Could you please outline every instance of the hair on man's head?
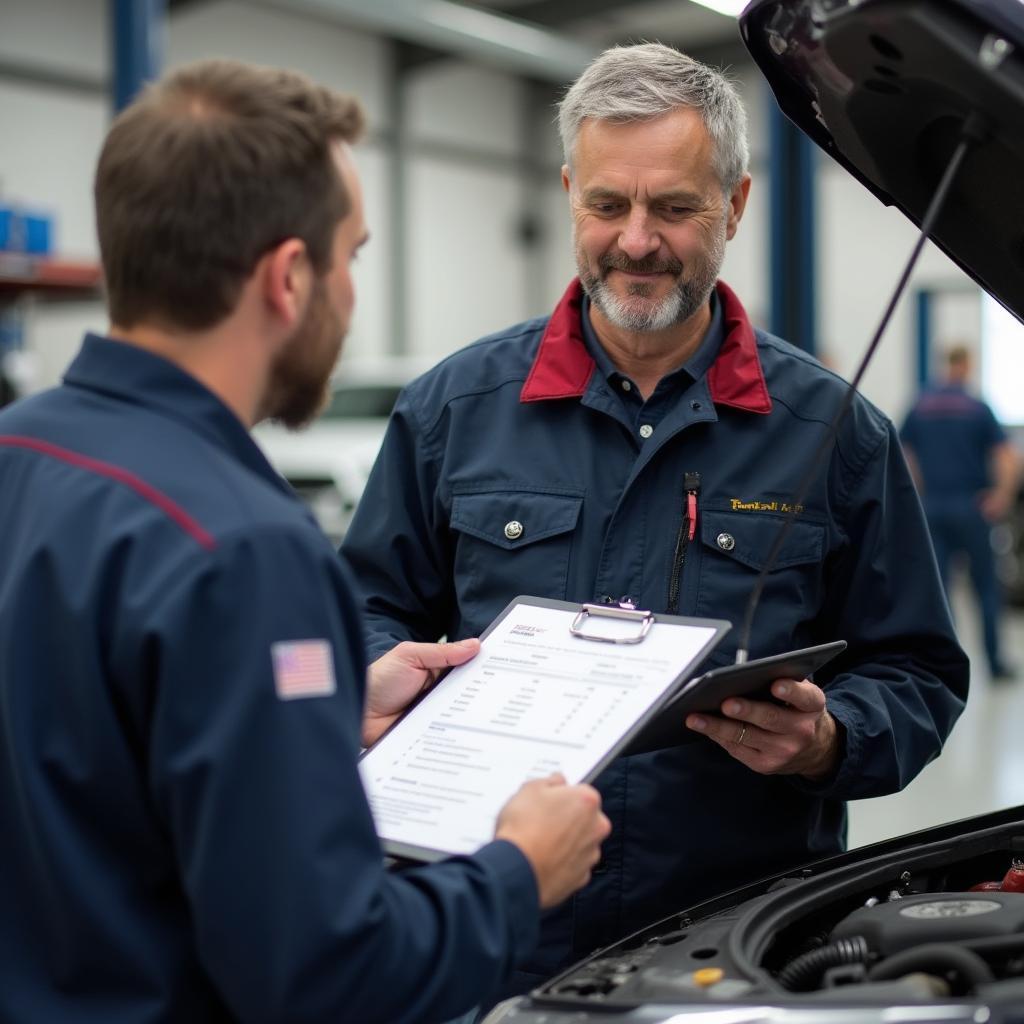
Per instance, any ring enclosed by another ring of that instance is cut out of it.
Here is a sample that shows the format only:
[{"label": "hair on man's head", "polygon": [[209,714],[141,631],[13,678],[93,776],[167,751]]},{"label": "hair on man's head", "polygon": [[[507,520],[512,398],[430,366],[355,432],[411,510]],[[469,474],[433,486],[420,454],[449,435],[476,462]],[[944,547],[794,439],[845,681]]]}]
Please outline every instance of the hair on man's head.
[{"label": "hair on man's head", "polygon": [[652,119],[680,107],[697,109],[714,144],[716,169],[724,191],[729,195],[746,175],[749,161],[746,113],[736,90],[725,74],[658,42],[608,48],[592,62],[569,89],[559,106],[559,126],[565,161],[571,173],[577,136],[584,120],[591,119],[626,122]]},{"label": "hair on man's head", "polygon": [[111,320],[123,328],[146,322],[197,330],[214,326],[233,310],[243,285],[264,253],[290,237],[302,239],[318,275],[329,269],[333,232],[351,205],[331,152],[334,142],[356,142],[363,129],[363,114],[357,101],[317,85],[300,73],[213,59],[185,66],[150,86],[115,119],[101,151],[94,186],[97,226]]}]

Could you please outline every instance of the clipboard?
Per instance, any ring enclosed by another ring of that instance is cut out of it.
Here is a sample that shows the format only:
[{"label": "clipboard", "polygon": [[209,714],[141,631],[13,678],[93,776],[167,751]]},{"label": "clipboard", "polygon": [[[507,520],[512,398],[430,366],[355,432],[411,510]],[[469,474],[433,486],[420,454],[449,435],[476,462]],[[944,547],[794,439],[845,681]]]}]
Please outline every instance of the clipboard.
[{"label": "clipboard", "polygon": [[449,671],[360,756],[359,767],[384,853],[405,860],[428,862],[471,852],[492,839],[497,813],[523,782],[561,770],[570,783],[593,781],[655,717],[732,626],[727,621],[658,614],[624,605],[578,604],[523,595],[512,600],[481,635],[482,651],[470,662]]},{"label": "clipboard", "polygon": [[624,753],[633,755],[676,746],[698,740],[700,736],[685,727],[684,720],[687,714],[699,712],[719,715],[722,702],[730,697],[742,696],[755,700],[776,701],[770,691],[770,684],[780,678],[805,679],[847,648],[846,640],[836,641],[737,664],[726,665],[711,670],[687,683],[673,695],[633,738]]}]

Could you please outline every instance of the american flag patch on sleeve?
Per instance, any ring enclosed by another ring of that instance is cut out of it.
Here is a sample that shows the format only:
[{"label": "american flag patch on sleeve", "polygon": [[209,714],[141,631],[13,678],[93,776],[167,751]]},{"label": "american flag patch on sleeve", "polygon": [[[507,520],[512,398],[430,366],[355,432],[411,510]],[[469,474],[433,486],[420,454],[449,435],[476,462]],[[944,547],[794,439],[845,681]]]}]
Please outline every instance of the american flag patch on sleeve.
[{"label": "american flag patch on sleeve", "polygon": [[336,690],[332,651],[330,643],[322,638],[298,641],[278,642],[271,645],[274,680],[277,695],[281,700],[332,695]]}]

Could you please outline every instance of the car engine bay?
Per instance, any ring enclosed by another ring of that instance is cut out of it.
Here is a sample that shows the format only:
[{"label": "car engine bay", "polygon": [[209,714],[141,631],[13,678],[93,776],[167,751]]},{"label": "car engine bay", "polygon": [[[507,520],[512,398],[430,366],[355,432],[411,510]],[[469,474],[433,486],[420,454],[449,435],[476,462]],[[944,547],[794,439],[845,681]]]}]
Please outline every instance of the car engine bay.
[{"label": "car engine bay", "polygon": [[[620,1010],[657,1006],[745,1004],[888,1007],[965,1000],[975,1004],[1024,1008],[1024,821],[950,836],[948,826],[910,838],[924,843],[884,852],[895,843],[879,844],[787,876],[756,885],[667,918],[594,955],[532,993],[532,1008],[574,1010],[573,1021],[590,1019],[587,1009]],[[932,832],[946,833],[929,843]]]}]

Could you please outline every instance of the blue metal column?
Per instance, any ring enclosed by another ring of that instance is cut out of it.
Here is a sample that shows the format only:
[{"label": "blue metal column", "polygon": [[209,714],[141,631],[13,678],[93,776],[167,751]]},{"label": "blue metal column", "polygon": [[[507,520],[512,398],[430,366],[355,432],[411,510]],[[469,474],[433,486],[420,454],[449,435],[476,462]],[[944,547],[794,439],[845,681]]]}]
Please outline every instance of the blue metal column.
[{"label": "blue metal column", "polygon": [[927,385],[931,376],[932,300],[932,292],[928,289],[919,289],[916,296],[917,372],[917,382],[920,388]]},{"label": "blue metal column", "polygon": [[131,102],[145,83],[159,77],[163,63],[167,0],[111,0],[113,63],[112,85],[114,110],[120,111]]},{"label": "blue metal column", "polygon": [[773,95],[765,88],[769,125],[769,153],[770,217],[769,230],[770,264],[770,331],[814,355],[816,348],[815,182],[814,145],[780,112]]}]

